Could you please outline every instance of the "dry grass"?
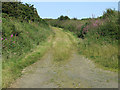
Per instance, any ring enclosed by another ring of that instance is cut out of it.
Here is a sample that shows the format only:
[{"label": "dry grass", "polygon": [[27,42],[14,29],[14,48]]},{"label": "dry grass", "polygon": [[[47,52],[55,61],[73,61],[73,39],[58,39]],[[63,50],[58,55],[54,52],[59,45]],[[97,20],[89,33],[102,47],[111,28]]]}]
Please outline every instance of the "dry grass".
[{"label": "dry grass", "polygon": [[118,52],[118,47],[117,45],[113,45],[109,44],[110,43],[104,45],[100,45],[96,43],[89,43],[91,44],[86,43],[86,42],[85,40],[81,40],[79,43],[79,52],[87,57],[91,59],[96,63],[97,63],[97,65],[105,69],[108,69],[113,71],[117,71],[118,67],[118,56],[117,58]]},{"label": "dry grass", "polygon": [[56,37],[53,43],[53,48],[52,46],[53,50],[53,54],[54,52],[53,56],[55,61],[63,61],[67,60],[70,56],[74,46],[73,45],[73,41],[74,43],[73,39],[74,37],[69,33],[65,33],[61,30],[63,29],[53,28],[53,29],[56,34],[57,39]]}]

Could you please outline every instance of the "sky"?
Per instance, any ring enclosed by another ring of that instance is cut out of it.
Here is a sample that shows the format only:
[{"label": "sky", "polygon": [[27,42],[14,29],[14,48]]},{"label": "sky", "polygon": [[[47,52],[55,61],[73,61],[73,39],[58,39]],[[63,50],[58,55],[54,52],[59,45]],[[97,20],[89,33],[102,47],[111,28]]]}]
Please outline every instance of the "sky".
[{"label": "sky", "polygon": [[35,5],[34,6],[37,10],[38,13],[41,18],[51,18],[55,19],[62,15],[67,16],[71,17],[69,18],[74,18],[74,17],[79,19],[93,17],[91,16],[97,17],[101,16],[103,13],[107,8],[111,8],[117,10],[118,10],[118,2],[26,2],[29,4]]}]

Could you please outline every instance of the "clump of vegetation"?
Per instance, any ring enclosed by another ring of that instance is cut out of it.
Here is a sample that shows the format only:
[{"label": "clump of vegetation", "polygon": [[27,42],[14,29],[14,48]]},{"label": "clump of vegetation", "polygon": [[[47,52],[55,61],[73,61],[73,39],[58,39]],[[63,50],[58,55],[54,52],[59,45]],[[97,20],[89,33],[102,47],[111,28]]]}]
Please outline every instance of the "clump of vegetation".
[{"label": "clump of vegetation", "polygon": [[23,22],[23,21],[32,22],[30,21],[35,22],[33,21],[39,22],[43,22],[41,21],[45,22],[44,21],[43,19],[42,21],[42,17],[41,19],[37,12],[36,8],[34,8],[34,5],[32,5],[25,3],[27,4],[22,4],[22,2],[3,2],[2,5],[2,13],[3,13],[2,17],[6,18],[11,17],[13,17]]},{"label": "clump of vegetation", "polygon": [[40,45],[43,41],[47,40],[46,39],[49,35],[51,31],[49,27],[47,27],[49,26],[42,23],[34,23],[28,24],[27,22],[23,22],[23,23],[18,21],[18,20],[13,19],[11,20],[3,18],[2,21],[3,28],[2,29],[2,39],[1,37],[2,42],[3,56],[4,60],[6,60],[16,56],[20,56],[24,53],[28,52],[29,51],[38,45]]},{"label": "clump of vegetation", "polygon": [[59,20],[69,20],[71,19],[67,16],[65,16],[61,15],[58,19]]},{"label": "clump of vegetation", "polygon": [[[100,18],[94,18],[92,19],[90,18],[78,20],[68,20],[66,19],[64,20],[62,15],[60,18],[59,18],[55,20],[50,20],[47,22],[53,26],[56,26],[61,28],[65,28],[63,29],[68,30],[75,33],[79,38],[84,38],[87,33],[88,31],[88,33],[92,31],[93,31],[93,30],[99,33],[99,32],[103,32],[103,34],[100,35],[103,35],[104,34],[104,36],[108,36],[112,38],[114,37],[114,38],[118,39],[118,12],[114,10],[110,9],[107,9],[106,12],[104,12],[103,16]],[[62,18],[61,19],[61,20],[58,19]],[[64,21],[62,21],[63,19]],[[97,29],[95,30],[93,29]]]}]

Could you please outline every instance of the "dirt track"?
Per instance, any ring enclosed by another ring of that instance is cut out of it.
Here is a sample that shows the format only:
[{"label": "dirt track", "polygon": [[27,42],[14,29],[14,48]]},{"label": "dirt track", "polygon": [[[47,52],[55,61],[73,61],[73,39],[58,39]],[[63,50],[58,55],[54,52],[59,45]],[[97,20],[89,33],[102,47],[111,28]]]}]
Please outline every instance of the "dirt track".
[{"label": "dirt track", "polygon": [[[56,39],[54,41],[50,51],[49,51],[43,56],[41,60],[23,70],[23,74],[21,78],[17,79],[16,82],[11,85],[12,88],[117,88],[118,86],[118,75],[117,73],[103,70],[96,67],[95,66],[93,62],[82,56],[77,53],[76,50],[73,50],[68,60],[65,60],[65,63],[57,64],[55,63],[53,59],[54,57],[54,50],[51,49],[54,48],[54,43],[55,45],[58,41],[62,43],[64,41],[71,41],[68,35],[64,32],[63,31],[56,28],[56,30],[54,30]],[[63,36],[66,35],[66,36],[64,39]],[[62,62],[64,62],[63,60]]]}]

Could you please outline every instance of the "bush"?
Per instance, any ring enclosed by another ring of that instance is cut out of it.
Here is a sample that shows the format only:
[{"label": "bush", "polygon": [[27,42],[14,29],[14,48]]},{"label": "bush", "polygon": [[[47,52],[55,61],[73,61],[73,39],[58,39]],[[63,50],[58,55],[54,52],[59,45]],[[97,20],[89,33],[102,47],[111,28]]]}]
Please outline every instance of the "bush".
[{"label": "bush", "polygon": [[73,20],[77,20],[77,18],[73,18]]},{"label": "bush", "polygon": [[115,10],[109,9],[107,9],[103,14],[103,18],[105,18],[109,17],[113,15],[115,15]]},{"label": "bush", "polygon": [[98,28],[98,32],[102,34],[99,35],[103,36],[107,36],[108,38],[108,36],[112,39],[117,39],[118,41],[118,24],[114,22],[110,21],[111,22],[108,22],[103,25],[102,25]]},{"label": "bush", "polygon": [[58,19],[59,20],[69,20],[71,19],[67,16],[65,16],[61,15]]},{"label": "bush", "polygon": [[22,4],[22,2],[3,2],[2,5],[2,11],[3,15],[1,15],[5,18],[9,17],[7,16],[13,17],[22,21],[24,20],[28,22],[29,22],[29,20],[33,22],[36,21],[40,22],[43,21],[39,16],[37,12],[36,8],[34,8],[34,5],[32,5],[25,3],[27,4]]}]

